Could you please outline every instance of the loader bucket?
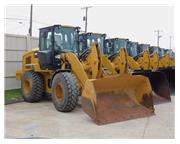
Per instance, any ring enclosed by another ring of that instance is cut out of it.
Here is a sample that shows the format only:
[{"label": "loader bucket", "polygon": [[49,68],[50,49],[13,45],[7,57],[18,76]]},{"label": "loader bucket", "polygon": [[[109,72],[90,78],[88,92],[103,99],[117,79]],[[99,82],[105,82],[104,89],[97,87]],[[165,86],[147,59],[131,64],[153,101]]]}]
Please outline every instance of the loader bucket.
[{"label": "loader bucket", "polygon": [[81,104],[83,109],[95,122],[95,123],[99,125],[104,124],[128,120],[137,118],[150,116],[154,114],[154,109],[152,91],[149,79],[143,76],[133,76],[125,74],[124,75],[107,77],[94,80],[87,80],[85,84],[85,86],[82,92],[82,99]]},{"label": "loader bucket", "polygon": [[173,68],[166,68],[168,69],[164,69],[158,70],[162,72],[166,75],[166,76],[168,80],[170,86],[171,92],[172,93],[174,94],[175,90],[175,69]]},{"label": "loader bucket", "polygon": [[142,75],[148,77],[150,81],[152,88],[156,95],[154,95],[153,100],[154,98],[154,103],[157,104],[166,102],[171,101],[171,97],[170,96],[171,94],[169,85],[166,75],[162,72],[158,71],[154,72],[150,71],[146,70],[148,71],[142,71],[134,72],[133,75]]}]

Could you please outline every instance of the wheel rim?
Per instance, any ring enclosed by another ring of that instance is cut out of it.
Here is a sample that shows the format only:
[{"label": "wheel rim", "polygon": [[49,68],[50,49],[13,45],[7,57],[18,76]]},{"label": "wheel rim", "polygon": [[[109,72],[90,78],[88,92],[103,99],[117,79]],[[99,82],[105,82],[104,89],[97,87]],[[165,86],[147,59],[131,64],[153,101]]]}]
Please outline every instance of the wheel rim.
[{"label": "wheel rim", "polygon": [[55,89],[56,95],[57,98],[61,101],[65,100],[64,99],[63,88],[61,84],[57,84]]},{"label": "wheel rim", "polygon": [[29,94],[31,90],[31,85],[30,80],[27,79],[23,82],[23,86],[25,95]]}]

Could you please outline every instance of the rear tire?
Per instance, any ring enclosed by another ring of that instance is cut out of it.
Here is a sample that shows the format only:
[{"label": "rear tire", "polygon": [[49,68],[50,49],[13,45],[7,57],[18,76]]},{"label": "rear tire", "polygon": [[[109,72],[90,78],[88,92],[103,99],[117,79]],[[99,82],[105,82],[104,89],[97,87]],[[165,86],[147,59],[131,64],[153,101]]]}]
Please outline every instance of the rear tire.
[{"label": "rear tire", "polygon": [[29,72],[25,72],[22,78],[21,85],[22,93],[23,97],[26,102],[39,102],[42,98],[44,94],[44,81],[42,76],[38,73],[31,71],[27,71]]},{"label": "rear tire", "polygon": [[58,111],[65,112],[70,112],[70,111],[74,110],[77,104],[79,95],[80,94],[79,87],[78,83],[75,77],[72,73],[66,72],[61,72],[57,74],[56,74],[53,79],[52,84],[52,100],[55,107]]}]

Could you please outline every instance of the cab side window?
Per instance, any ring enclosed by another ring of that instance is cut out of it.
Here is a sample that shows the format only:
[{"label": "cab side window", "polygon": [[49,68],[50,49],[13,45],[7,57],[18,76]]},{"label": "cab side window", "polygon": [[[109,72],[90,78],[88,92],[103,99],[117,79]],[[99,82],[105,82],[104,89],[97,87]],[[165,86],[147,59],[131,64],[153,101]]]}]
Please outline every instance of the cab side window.
[{"label": "cab side window", "polygon": [[40,35],[40,49],[43,50],[48,50],[52,49],[52,32],[50,31],[44,31],[46,32],[41,32]]}]

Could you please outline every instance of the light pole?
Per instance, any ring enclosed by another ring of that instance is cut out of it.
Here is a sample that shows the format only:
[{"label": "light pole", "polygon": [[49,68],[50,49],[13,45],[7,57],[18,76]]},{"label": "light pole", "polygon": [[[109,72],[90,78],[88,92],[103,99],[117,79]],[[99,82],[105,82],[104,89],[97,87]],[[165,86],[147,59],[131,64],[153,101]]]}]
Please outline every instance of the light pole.
[{"label": "light pole", "polygon": [[91,6],[86,7],[80,8],[84,10],[84,8],[86,12],[86,16],[83,17],[83,19],[85,22],[85,33],[87,33],[87,26],[88,22],[87,24],[88,14],[88,9],[93,7]]},{"label": "light pole", "polygon": [[164,32],[161,30],[155,30],[155,31],[157,34],[157,45],[159,48],[159,41],[162,36],[161,34],[160,36],[160,32]]},{"label": "light pole", "polygon": [[169,36],[170,40],[170,49],[172,49],[171,46],[172,36]]},{"label": "light pole", "polygon": [[32,36],[32,21],[33,9],[33,5],[31,3],[30,14],[30,24],[29,31],[29,35]]}]

